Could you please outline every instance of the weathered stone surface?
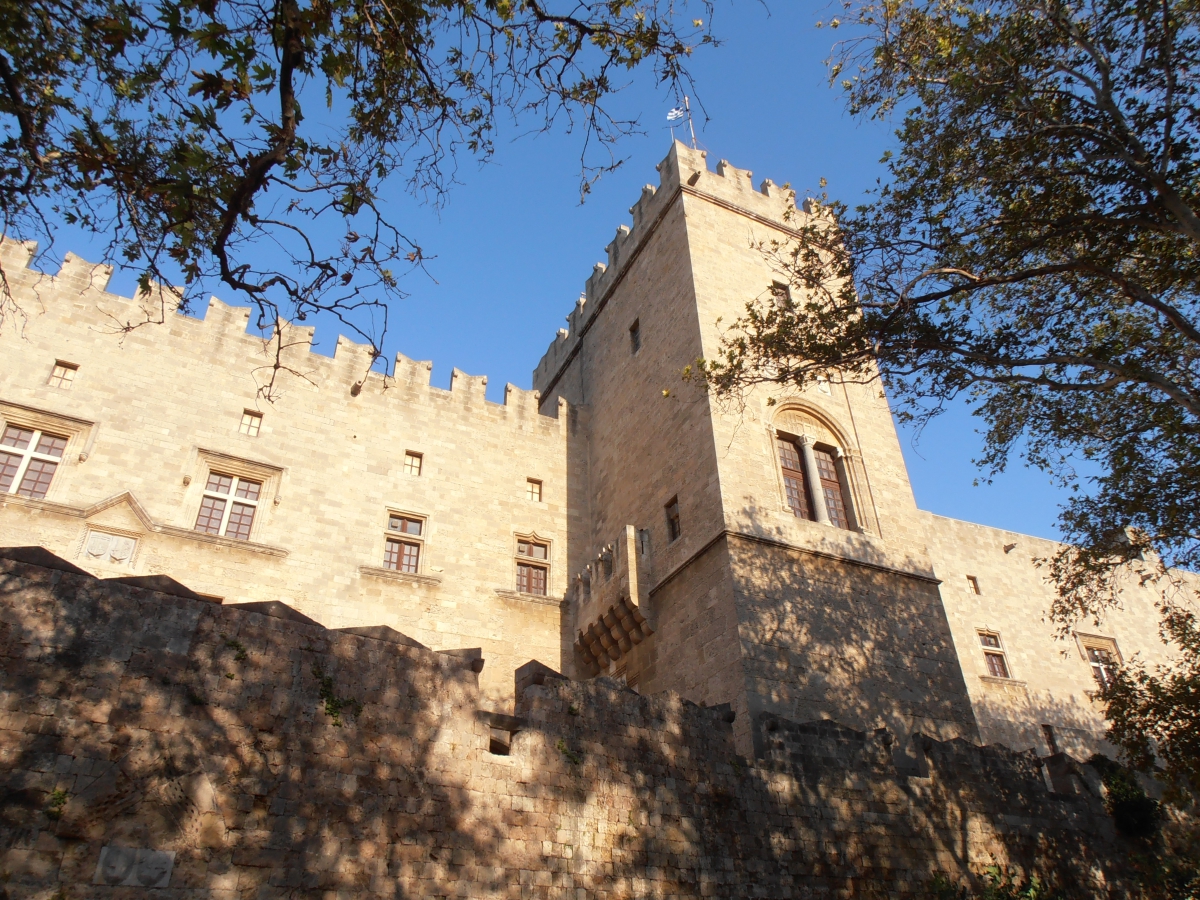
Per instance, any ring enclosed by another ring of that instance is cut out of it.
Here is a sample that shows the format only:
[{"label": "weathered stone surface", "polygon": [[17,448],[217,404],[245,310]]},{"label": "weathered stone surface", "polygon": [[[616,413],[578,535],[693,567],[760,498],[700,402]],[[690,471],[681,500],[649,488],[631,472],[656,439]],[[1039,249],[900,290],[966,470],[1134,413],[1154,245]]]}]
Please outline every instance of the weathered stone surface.
[{"label": "weathered stone surface", "polygon": [[[965,879],[994,863],[1038,871],[1080,896],[1128,896],[1120,867],[1126,852],[1092,787],[1081,778],[1070,796],[1048,791],[1035,754],[918,736],[912,750],[921,770],[908,775],[896,770],[890,732],[866,732],[829,722],[798,723],[764,712],[753,725],[764,758],[753,762],[737,754],[729,707],[703,708],[671,693],[645,698],[609,677],[574,682],[533,661],[518,672],[516,716],[480,715],[478,675],[459,657],[8,560],[0,561],[0,788],[6,800],[0,816],[0,854],[9,899],[143,897],[147,880],[170,879],[152,895],[166,900],[427,897],[516,898],[765,898],[920,897],[935,870]],[[495,728],[512,729],[506,755],[491,753]],[[91,712],[100,703],[110,708],[105,722]]]}]

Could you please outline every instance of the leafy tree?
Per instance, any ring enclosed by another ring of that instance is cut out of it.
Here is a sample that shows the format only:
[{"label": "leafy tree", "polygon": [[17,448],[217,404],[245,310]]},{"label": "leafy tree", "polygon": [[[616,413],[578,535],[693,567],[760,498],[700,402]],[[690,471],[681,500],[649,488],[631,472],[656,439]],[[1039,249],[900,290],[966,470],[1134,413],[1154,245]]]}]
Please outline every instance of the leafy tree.
[{"label": "leafy tree", "polygon": [[[684,18],[685,0],[19,0],[0,0],[0,230],[17,239],[53,236],[57,222],[79,226],[108,239],[108,257],[140,267],[143,290],[174,275],[183,279],[184,300],[214,279],[255,304],[261,329],[323,312],[333,314],[377,349],[381,346],[389,298],[399,296],[398,270],[423,264],[422,247],[392,224],[380,192],[393,179],[405,179],[410,192],[437,202],[452,181],[458,156],[488,157],[502,116],[547,129],[560,122],[583,131],[584,185],[616,164],[612,143],[637,125],[610,114],[606,105],[627,71],[648,66],[659,82],[675,88],[688,79],[685,63],[696,45],[713,42],[707,28],[710,0],[694,0],[704,18]],[[313,235],[317,222],[342,238],[324,247]],[[0,319],[20,313],[6,290],[0,298]]]},{"label": "leafy tree", "polygon": [[[1123,586],[1154,579],[1161,587],[1162,635],[1181,652],[1180,665],[1161,672],[1132,667],[1106,695],[1115,737],[1143,765],[1146,734],[1178,775],[1196,777],[1200,711],[1200,656],[1195,638],[1194,596],[1177,571],[1200,565],[1200,10],[1187,0],[869,0],[845,6],[854,37],[837,46],[831,68],[854,114],[899,118],[898,149],[884,157],[888,177],[855,209],[821,196],[795,217],[793,237],[760,246],[790,290],[765,291],[729,331],[718,357],[701,363],[701,373],[718,392],[731,397],[760,382],[801,386],[832,372],[850,380],[883,379],[898,399],[900,414],[920,424],[954,398],[965,398],[985,424],[984,468],[1001,472],[1015,451],[1077,489],[1060,516],[1068,546],[1046,563],[1059,588],[1052,614],[1063,630],[1121,600]],[[1100,471],[1088,491],[1079,491],[1071,464],[1083,458]]]}]

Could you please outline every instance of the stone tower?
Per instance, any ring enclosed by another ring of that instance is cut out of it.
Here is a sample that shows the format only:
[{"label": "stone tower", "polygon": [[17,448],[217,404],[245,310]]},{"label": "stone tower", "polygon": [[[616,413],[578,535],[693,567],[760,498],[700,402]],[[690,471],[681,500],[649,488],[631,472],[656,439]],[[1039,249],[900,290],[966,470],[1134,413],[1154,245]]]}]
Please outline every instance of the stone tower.
[{"label": "stone tower", "polygon": [[732,704],[739,750],[752,753],[756,718],[766,711],[800,722],[826,718],[860,729],[887,727],[905,743],[911,733],[978,739],[978,732],[886,398],[878,385],[823,383],[803,393],[756,390],[741,409],[727,410],[680,377],[685,365],[717,353],[722,328],[772,287],[773,272],[755,244],[795,234],[794,193],[765,180],[756,191],[750,173],[722,162],[710,172],[703,153],[676,142],[659,168],[660,185],[646,186],[632,210],[633,228],[621,227],[567,322],[533,374],[544,412],[565,399],[581,420],[570,458],[571,570],[564,624],[571,645],[563,664],[577,676],[613,674],[646,694],[671,689],[705,705]]}]

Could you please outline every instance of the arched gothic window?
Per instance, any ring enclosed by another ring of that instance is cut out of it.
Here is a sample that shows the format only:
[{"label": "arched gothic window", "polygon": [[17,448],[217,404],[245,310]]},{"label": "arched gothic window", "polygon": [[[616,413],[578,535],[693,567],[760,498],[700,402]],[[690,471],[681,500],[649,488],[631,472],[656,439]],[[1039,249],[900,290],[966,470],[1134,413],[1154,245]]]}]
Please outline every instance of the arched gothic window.
[{"label": "arched gothic window", "polygon": [[797,517],[832,525],[839,528],[850,529],[853,517],[847,502],[843,469],[834,450],[816,445],[809,437],[795,439],[779,434],[776,439],[788,507]]}]

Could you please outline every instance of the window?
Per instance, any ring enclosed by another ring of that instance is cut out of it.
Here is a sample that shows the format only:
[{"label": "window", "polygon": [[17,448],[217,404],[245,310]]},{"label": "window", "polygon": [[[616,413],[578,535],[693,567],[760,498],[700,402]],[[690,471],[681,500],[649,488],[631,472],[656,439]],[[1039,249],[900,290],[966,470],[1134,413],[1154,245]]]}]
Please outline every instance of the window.
[{"label": "window", "polygon": [[61,361],[56,361],[48,382],[48,385],[64,389],[68,389],[72,386],[74,378],[79,367],[75,364]]},{"label": "window", "polygon": [[549,552],[548,545],[534,540],[518,539],[517,546],[517,592],[546,596],[547,593]]},{"label": "window", "polygon": [[777,438],[777,444],[783,475],[787,504],[796,517],[808,520],[813,520],[812,507],[809,499],[807,483],[803,473],[799,450],[793,442],[782,438]]},{"label": "window", "polygon": [[833,454],[827,451],[814,448],[814,455],[821,488],[830,522],[834,527],[849,529],[849,518],[847,514],[838,468]]},{"label": "window", "polygon": [[239,428],[239,433],[253,437],[259,435],[262,419],[262,414],[251,410],[244,410]]},{"label": "window", "polygon": [[977,577],[972,575],[967,575],[966,578],[968,586],[972,593],[980,596],[981,592],[979,582]]},{"label": "window", "polygon": [[213,471],[209,474],[195,527],[195,531],[242,540],[249,540],[262,486],[261,482]]},{"label": "window", "polygon": [[640,331],[640,320],[635,320],[629,329],[631,353],[635,355],[639,351],[641,346]]},{"label": "window", "polygon": [[989,632],[979,632],[980,641],[982,646],[989,675],[996,678],[1007,679],[1011,677],[1004,652],[998,634]]},{"label": "window", "polygon": [[423,458],[422,454],[410,451],[406,451],[404,461],[404,469],[406,474],[416,476],[421,476]]},{"label": "window", "polygon": [[827,445],[819,446],[808,435],[797,438],[777,433],[776,443],[787,506],[797,518],[818,522],[845,529],[851,529],[853,516],[845,495],[843,468],[839,459],[840,452]]},{"label": "window", "polygon": [[7,424],[0,438],[0,493],[14,493],[32,499],[42,499],[46,496],[54,474],[60,462],[68,442],[68,437]]},{"label": "window", "polygon": [[384,566],[395,571],[416,574],[420,571],[420,560],[423,540],[424,520],[414,516],[390,513],[388,523],[388,536],[385,542],[385,551]]},{"label": "window", "polygon": [[773,282],[770,288],[770,292],[772,304],[776,309],[785,310],[789,308],[791,304],[791,293],[788,285],[778,282]]},{"label": "window", "polygon": [[1106,688],[1111,685],[1118,661],[1114,645],[1105,646],[1098,644],[1085,644],[1085,648],[1093,676],[1101,689]]},{"label": "window", "polygon": [[527,499],[534,502],[541,502],[542,498],[542,482],[534,479],[527,479]]},{"label": "window", "polygon": [[669,542],[673,542],[681,536],[681,527],[679,505],[677,498],[673,498],[666,505],[665,510],[666,514]]}]

